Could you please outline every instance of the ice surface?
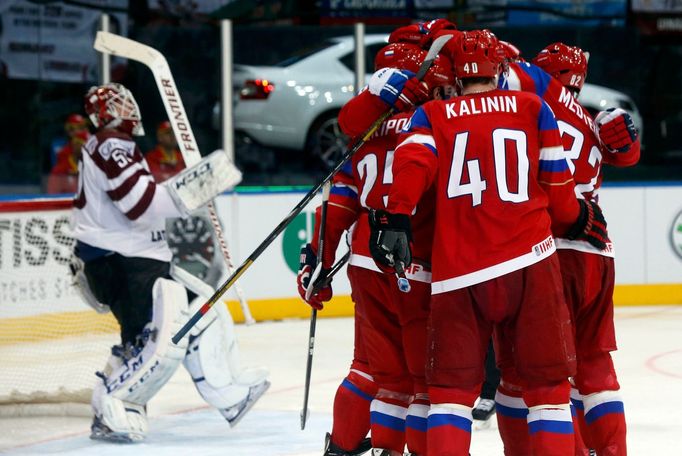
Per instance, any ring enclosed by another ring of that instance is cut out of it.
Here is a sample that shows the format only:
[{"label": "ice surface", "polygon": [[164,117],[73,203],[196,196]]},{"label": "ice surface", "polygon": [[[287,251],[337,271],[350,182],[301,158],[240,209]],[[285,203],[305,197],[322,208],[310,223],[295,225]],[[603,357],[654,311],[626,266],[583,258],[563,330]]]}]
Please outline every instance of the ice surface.
[{"label": "ice surface", "polygon": [[[306,431],[299,431],[299,414],[302,401],[308,327],[307,321],[268,322],[249,327],[237,327],[244,364],[260,364],[269,366],[272,376],[272,387],[255,407],[234,429],[230,429],[218,413],[203,404],[184,371],[178,373],[167,386],[150,404],[150,432],[146,442],[135,445],[116,445],[88,440],[89,419],[81,417],[0,418],[0,452],[7,454],[125,455],[136,454],[165,456],[179,454],[251,456],[304,456],[321,455],[325,432],[330,429],[333,397],[336,388],[346,373],[352,356],[353,328],[351,319],[318,319],[312,388],[310,402],[311,412]],[[620,350],[614,355],[624,398],[628,423],[628,439],[630,454],[682,455],[682,398],[679,393],[682,388],[682,306],[616,308],[617,333]],[[502,447],[494,423],[490,429],[474,432],[471,451],[474,456],[502,455]]]}]

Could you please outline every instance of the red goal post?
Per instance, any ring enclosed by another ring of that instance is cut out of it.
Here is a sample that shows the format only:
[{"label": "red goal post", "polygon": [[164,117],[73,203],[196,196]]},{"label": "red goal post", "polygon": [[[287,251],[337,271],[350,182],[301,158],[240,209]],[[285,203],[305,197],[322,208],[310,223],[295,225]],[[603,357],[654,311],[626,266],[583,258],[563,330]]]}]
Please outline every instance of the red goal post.
[{"label": "red goal post", "polygon": [[111,345],[118,343],[118,325],[111,314],[99,315],[84,303],[70,284],[68,261],[74,241],[70,234],[69,217],[72,198],[34,198],[0,200],[0,416],[24,413],[30,403],[32,410],[45,410],[47,407],[35,407],[36,404],[59,404],[58,410],[68,410],[62,405],[67,403],[85,404],[89,402],[93,385],[98,380],[94,373],[104,367]]}]

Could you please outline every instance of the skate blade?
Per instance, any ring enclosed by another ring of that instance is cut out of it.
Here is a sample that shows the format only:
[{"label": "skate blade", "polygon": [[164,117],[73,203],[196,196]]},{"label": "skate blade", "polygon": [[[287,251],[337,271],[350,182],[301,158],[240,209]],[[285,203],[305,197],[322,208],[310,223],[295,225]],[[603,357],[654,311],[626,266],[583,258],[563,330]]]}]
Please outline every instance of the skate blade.
[{"label": "skate blade", "polygon": [[255,404],[263,395],[269,388],[271,384],[270,382],[266,380],[262,384],[252,388],[247,399],[246,398],[246,403],[236,416],[230,419],[226,419],[230,425],[230,427],[235,427],[243,417]]}]

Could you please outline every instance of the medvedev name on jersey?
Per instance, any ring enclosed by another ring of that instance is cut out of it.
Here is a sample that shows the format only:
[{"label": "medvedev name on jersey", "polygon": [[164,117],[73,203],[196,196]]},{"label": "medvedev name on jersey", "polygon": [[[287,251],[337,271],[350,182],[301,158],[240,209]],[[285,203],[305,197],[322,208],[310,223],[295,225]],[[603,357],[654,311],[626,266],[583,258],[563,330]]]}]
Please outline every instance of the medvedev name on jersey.
[{"label": "medvedev name on jersey", "polygon": [[461,97],[445,105],[447,118],[459,117],[494,112],[498,112],[517,113],[517,100],[515,95],[492,95],[491,96],[475,97]]},{"label": "medvedev name on jersey", "polygon": [[564,105],[568,109],[572,112],[588,126],[591,130],[596,131],[593,121],[590,116],[585,113],[583,108],[575,97],[563,86],[558,102]]}]

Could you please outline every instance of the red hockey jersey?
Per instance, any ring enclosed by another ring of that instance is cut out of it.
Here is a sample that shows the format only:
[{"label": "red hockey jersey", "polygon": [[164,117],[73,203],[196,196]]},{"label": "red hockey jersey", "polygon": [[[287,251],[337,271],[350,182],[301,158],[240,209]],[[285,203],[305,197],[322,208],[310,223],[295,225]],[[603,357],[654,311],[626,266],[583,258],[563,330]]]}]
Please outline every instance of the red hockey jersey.
[{"label": "red hockey jersey", "polygon": [[388,211],[409,215],[426,188],[436,180],[436,199],[435,232],[432,251],[432,293],[437,294],[483,282],[533,264],[551,255],[555,250],[551,227],[563,234],[578,218],[579,206],[574,193],[574,184],[564,155],[556,122],[548,106],[538,97],[529,93],[495,90],[444,101],[432,101],[417,109],[411,119],[409,128],[396,151],[394,167],[394,183],[389,194]]},{"label": "red hockey jersey", "polygon": [[[509,72],[503,85],[510,90],[520,90],[535,93],[545,100],[554,113],[560,131],[565,154],[575,182],[577,197],[597,201],[602,180],[601,165],[604,163],[617,166],[630,166],[638,163],[640,152],[639,140],[627,153],[614,153],[601,146],[593,119],[568,89],[537,66],[527,63],[515,63],[510,65]],[[613,256],[613,245],[609,242],[606,249],[600,251],[585,241],[571,241],[564,239],[557,239],[557,248],[570,248],[609,256]]]},{"label": "red hockey jersey", "polygon": [[[411,113],[400,113],[386,120],[372,137],[359,149],[334,178],[329,202],[325,238],[328,251],[332,256],[344,230],[348,229],[355,223],[352,232],[350,264],[375,271],[381,271],[374,262],[369,251],[369,237],[368,208],[385,209],[393,177],[392,168],[394,152],[400,132],[407,125]],[[430,283],[430,272],[431,242],[433,234],[433,219],[434,199],[432,195],[421,201],[413,218],[413,265],[405,272],[408,279]],[[339,121],[345,132],[357,136],[363,133],[388,106],[377,105],[378,98],[366,91],[349,101],[339,115]],[[325,255],[325,267],[331,267],[334,258]],[[318,235],[316,230],[312,244],[317,249]],[[319,208],[317,214],[319,219]]]}]

